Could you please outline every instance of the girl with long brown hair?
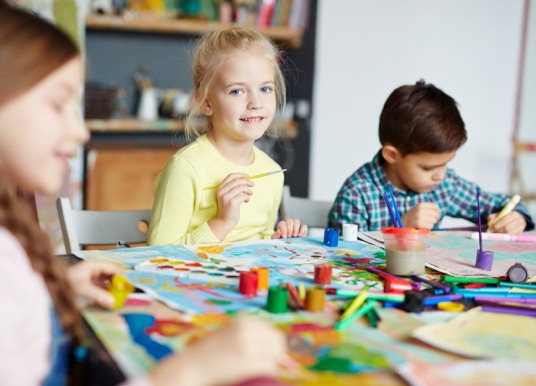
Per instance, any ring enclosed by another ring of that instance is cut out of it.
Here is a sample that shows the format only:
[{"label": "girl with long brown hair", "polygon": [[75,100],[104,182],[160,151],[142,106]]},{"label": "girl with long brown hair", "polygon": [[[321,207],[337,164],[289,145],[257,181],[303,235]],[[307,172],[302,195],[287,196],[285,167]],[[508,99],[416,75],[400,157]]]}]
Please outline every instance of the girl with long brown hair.
[{"label": "girl with long brown hair", "polygon": [[[119,272],[116,266],[104,263],[80,263],[69,267],[59,258],[53,256],[49,239],[39,228],[28,207],[22,203],[16,191],[57,194],[68,168],[67,159],[75,155],[76,149],[90,137],[77,114],[79,94],[83,77],[83,64],[77,47],[66,35],[49,23],[32,14],[7,4],[4,0],[0,0],[0,310],[0,383],[8,385],[61,385],[67,383],[69,366],[68,359],[71,348],[83,340],[80,315],[75,304],[75,297],[84,297],[105,307],[113,305],[113,299],[107,291],[95,284]],[[284,339],[279,331],[264,322],[243,318],[234,322],[189,347],[179,356],[172,356],[162,361],[149,374],[127,382],[132,384],[181,385],[226,385],[252,376],[277,372],[279,361],[286,359]]]}]

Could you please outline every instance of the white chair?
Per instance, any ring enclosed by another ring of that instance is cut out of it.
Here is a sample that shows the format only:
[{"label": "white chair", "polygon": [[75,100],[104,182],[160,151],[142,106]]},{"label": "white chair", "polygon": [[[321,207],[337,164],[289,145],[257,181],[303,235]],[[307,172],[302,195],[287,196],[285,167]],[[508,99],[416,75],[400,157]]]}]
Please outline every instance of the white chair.
[{"label": "white chair", "polygon": [[147,241],[147,230],[151,215],[151,210],[111,211],[102,211],[76,210],[72,209],[69,198],[61,197],[57,199],[56,204],[63,238],[65,249],[67,254],[72,254],[81,250],[81,247],[88,245],[110,245],[136,243],[143,243]]},{"label": "white chair", "polygon": [[305,198],[291,196],[290,187],[284,185],[281,206],[281,215],[283,219],[292,218],[298,218],[301,223],[308,225],[309,228],[326,228],[328,221],[328,215],[333,203],[330,201],[316,200]]}]

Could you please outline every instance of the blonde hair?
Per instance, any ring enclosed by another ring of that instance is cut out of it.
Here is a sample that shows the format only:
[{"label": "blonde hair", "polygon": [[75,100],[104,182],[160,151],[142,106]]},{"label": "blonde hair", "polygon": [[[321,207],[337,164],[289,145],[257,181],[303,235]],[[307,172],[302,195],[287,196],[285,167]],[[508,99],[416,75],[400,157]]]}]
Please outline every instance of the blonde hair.
[{"label": "blonde hair", "polygon": [[[274,83],[277,110],[281,114],[286,104],[286,88],[284,76],[280,67],[281,53],[271,40],[262,33],[253,28],[247,27],[232,26],[213,31],[206,34],[199,40],[193,53],[192,63],[193,79],[193,90],[191,107],[186,120],[185,127],[186,136],[189,138],[203,134],[211,130],[210,124],[205,127],[199,126],[199,119],[202,115],[201,108],[208,95],[212,83],[220,65],[234,52],[239,51],[247,52],[254,51],[264,55],[273,62],[274,76]],[[276,134],[272,124],[269,130],[271,136]]]}]

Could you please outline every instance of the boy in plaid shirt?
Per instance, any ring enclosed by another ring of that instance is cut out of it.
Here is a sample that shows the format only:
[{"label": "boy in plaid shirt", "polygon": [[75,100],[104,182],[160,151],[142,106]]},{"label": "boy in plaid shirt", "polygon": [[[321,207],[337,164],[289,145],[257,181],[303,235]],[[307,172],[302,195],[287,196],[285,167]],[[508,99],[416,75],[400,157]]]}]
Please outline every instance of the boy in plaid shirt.
[{"label": "boy in plaid shirt", "polygon": [[[372,161],[362,166],[347,179],[339,191],[329,216],[330,226],[339,227],[346,223],[358,224],[361,231],[376,231],[392,225],[387,207],[382,195],[391,184],[404,226],[438,229],[444,216],[466,219],[476,224],[478,220],[476,195],[477,185],[458,176],[447,165],[454,157],[467,138],[465,126],[454,99],[436,87],[421,80],[414,85],[402,86],[393,91],[386,101],[380,117],[379,136],[382,147]],[[514,210],[493,224],[494,219],[511,197],[504,194],[481,191],[480,200],[483,223],[489,225],[494,232],[515,234],[534,229],[534,223],[525,206],[521,202]]]}]

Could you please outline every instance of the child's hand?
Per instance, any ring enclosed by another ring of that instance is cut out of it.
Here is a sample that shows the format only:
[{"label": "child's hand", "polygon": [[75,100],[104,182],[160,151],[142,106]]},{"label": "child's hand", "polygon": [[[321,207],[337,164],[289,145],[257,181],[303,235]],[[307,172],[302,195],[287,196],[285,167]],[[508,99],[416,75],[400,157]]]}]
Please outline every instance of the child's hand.
[{"label": "child's hand", "polygon": [[308,229],[307,225],[304,224],[300,226],[300,219],[287,219],[278,223],[275,233],[270,237],[273,239],[285,238],[298,237],[303,237],[307,235]]},{"label": "child's hand", "polygon": [[107,308],[111,308],[116,300],[113,297],[102,285],[105,281],[114,275],[122,272],[121,268],[113,264],[105,262],[87,261],[70,266],[67,272],[67,277],[70,285],[74,293],[77,297],[85,298],[102,306]]},{"label": "child's hand", "polygon": [[250,197],[253,193],[251,189],[254,185],[252,181],[244,179],[249,175],[241,173],[230,173],[223,181],[217,189],[216,193],[217,197],[218,211],[215,217],[209,221],[209,225],[215,235],[222,241],[232,229],[240,221],[240,207],[242,203],[249,202]]},{"label": "child's hand", "polygon": [[247,379],[263,375],[274,375],[281,371],[279,366],[288,360],[286,341],[283,333],[271,325],[261,320],[250,317],[242,317],[232,321],[227,325],[199,340],[181,352],[179,356],[171,356],[160,362],[150,375],[155,385],[159,386],[168,385],[178,385],[201,386],[234,384]]},{"label": "child's hand", "polygon": [[[491,231],[497,233],[501,233],[518,234],[523,232],[526,227],[526,220],[520,213],[516,211],[512,211],[503,217],[492,226],[490,226]],[[495,213],[488,216],[487,220],[489,226],[494,220],[497,217],[498,213]]]},{"label": "child's hand", "polygon": [[404,227],[425,228],[432,229],[439,220],[441,215],[439,207],[437,204],[428,202],[419,203],[419,204],[406,213],[401,217]]}]

